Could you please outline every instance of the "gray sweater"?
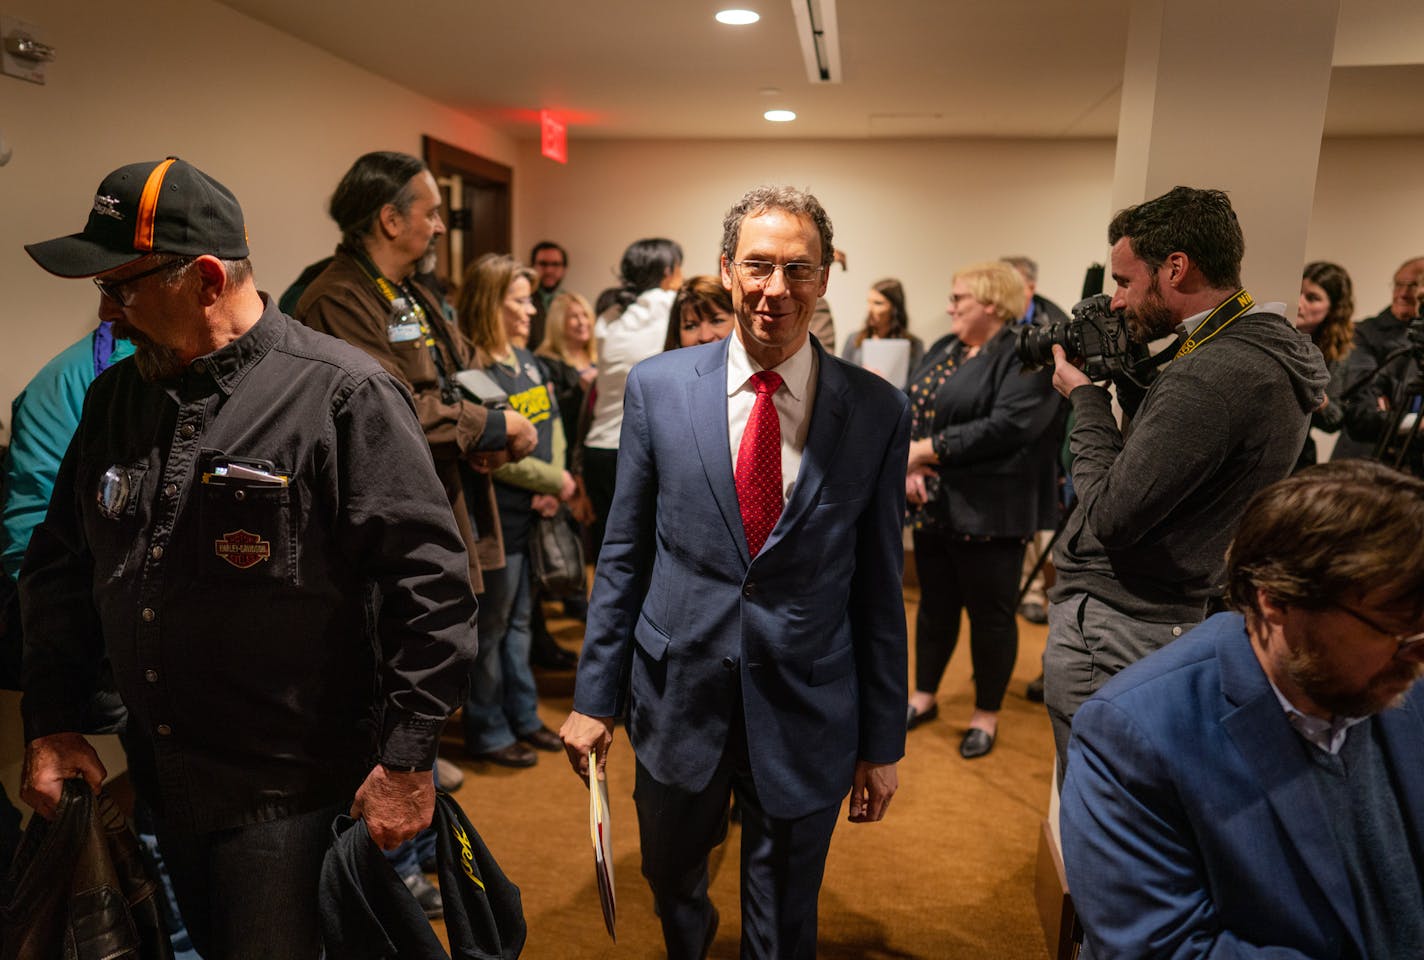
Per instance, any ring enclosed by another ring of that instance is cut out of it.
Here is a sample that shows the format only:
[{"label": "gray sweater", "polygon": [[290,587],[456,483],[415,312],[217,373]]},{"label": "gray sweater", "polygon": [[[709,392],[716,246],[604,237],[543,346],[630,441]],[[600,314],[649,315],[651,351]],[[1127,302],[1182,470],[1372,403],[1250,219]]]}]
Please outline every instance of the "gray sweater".
[{"label": "gray sweater", "polygon": [[1083,591],[1140,620],[1167,622],[1202,619],[1208,601],[1224,592],[1225,552],[1242,511],[1254,493],[1291,472],[1308,430],[1311,411],[1321,404],[1328,375],[1320,351],[1280,315],[1260,311],[1240,318],[1198,349],[1166,366],[1146,395],[1125,439],[1113,418],[1108,391],[1092,384],[1075,389],[1069,397],[1076,419],[1069,441],[1073,456],[1072,479],[1079,502],[1056,549],[1057,582],[1050,595],[1055,601]]}]

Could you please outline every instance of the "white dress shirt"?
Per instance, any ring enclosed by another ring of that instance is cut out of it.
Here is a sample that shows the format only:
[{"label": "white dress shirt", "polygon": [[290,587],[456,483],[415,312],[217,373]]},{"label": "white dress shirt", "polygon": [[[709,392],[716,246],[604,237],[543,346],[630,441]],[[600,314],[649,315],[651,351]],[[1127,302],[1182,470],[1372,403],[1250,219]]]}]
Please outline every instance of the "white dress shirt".
[{"label": "white dress shirt", "polygon": [[[795,353],[773,369],[783,378],[783,384],[772,397],[780,421],[783,507],[789,498],[798,474],[813,409],[818,371],[818,356],[808,340]],[[755,402],[756,391],[749,378],[763,369],[748,354],[735,329],[729,338],[727,365],[727,409],[730,450],[734,477],[742,437]]]}]

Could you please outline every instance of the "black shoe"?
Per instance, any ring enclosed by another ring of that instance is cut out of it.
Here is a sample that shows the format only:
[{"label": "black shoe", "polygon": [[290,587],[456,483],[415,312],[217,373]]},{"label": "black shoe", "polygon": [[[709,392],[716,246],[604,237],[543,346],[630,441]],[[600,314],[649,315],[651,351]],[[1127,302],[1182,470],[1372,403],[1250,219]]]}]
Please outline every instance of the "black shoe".
[{"label": "black shoe", "polygon": [[1042,625],[1047,623],[1047,616],[1045,607],[1041,604],[1029,602],[1021,605],[1018,611],[1019,615],[1025,620],[1034,624]]},{"label": "black shoe", "polygon": [[558,734],[542,724],[538,729],[526,734],[521,735],[518,739],[537,749],[552,752],[559,752],[564,750],[562,741]]},{"label": "black shoe", "polygon": [[963,737],[959,750],[961,756],[966,759],[972,759],[984,756],[992,750],[995,742],[995,735],[986,732],[978,728],[970,728]]},{"label": "black shoe", "polygon": [[1026,699],[1035,703],[1043,703],[1045,696],[1044,690],[1045,680],[1044,675],[1041,671],[1037,678],[1028,683],[1025,692]]},{"label": "black shoe", "polygon": [[907,707],[907,730],[912,730],[924,723],[937,718],[938,714],[938,704],[934,703],[927,709],[923,711],[918,711],[911,705]]},{"label": "black shoe", "polygon": [[439,890],[427,880],[423,874],[417,873],[402,877],[402,881],[421,907],[427,919],[439,919],[443,917],[443,902]]},{"label": "black shoe", "polygon": [[514,768],[533,767],[537,762],[537,754],[528,746],[517,741],[497,750],[474,754],[475,758],[493,763],[502,766]]},{"label": "black shoe", "polygon": [[537,638],[532,642],[530,652],[530,665],[536,668],[549,671],[569,671],[576,668],[578,660],[577,655],[561,647],[553,637],[547,633],[541,638]]}]

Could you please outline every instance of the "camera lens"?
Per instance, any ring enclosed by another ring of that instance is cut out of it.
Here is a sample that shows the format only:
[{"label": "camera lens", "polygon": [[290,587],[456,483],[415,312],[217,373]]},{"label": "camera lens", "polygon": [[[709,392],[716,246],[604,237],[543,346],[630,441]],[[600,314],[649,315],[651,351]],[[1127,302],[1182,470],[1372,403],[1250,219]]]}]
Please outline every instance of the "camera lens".
[{"label": "camera lens", "polygon": [[1071,357],[1072,352],[1068,346],[1069,324],[1061,321],[1045,325],[1031,324],[1018,329],[1016,350],[1024,371],[1033,371],[1053,364],[1052,345],[1060,344]]}]

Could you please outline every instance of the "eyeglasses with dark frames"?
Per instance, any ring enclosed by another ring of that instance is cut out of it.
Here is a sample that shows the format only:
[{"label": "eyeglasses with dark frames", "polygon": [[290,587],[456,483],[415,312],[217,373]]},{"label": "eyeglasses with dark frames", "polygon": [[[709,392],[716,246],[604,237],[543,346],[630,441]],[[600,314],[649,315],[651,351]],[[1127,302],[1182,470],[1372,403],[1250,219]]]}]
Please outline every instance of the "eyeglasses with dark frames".
[{"label": "eyeglasses with dark frames", "polygon": [[1397,643],[1398,651],[1402,652],[1416,648],[1420,643],[1424,643],[1424,630],[1412,633],[1396,633],[1380,625],[1370,617],[1359,611],[1342,603],[1336,602],[1329,605],[1335,609],[1342,611],[1376,632],[1389,637]]},{"label": "eyeglasses with dark frames", "polygon": [[101,294],[120,306],[128,306],[131,300],[125,297],[121,291],[135,282],[163,271],[185,266],[193,261],[192,256],[166,261],[152,268],[116,281],[93,277],[92,281]]},{"label": "eyeglasses with dark frames", "polygon": [[780,269],[787,284],[806,284],[816,282],[820,277],[824,269],[821,265],[805,262],[795,262],[780,264],[762,260],[731,261],[737,269],[740,276],[744,281],[762,284],[769,282],[775,272]]}]

